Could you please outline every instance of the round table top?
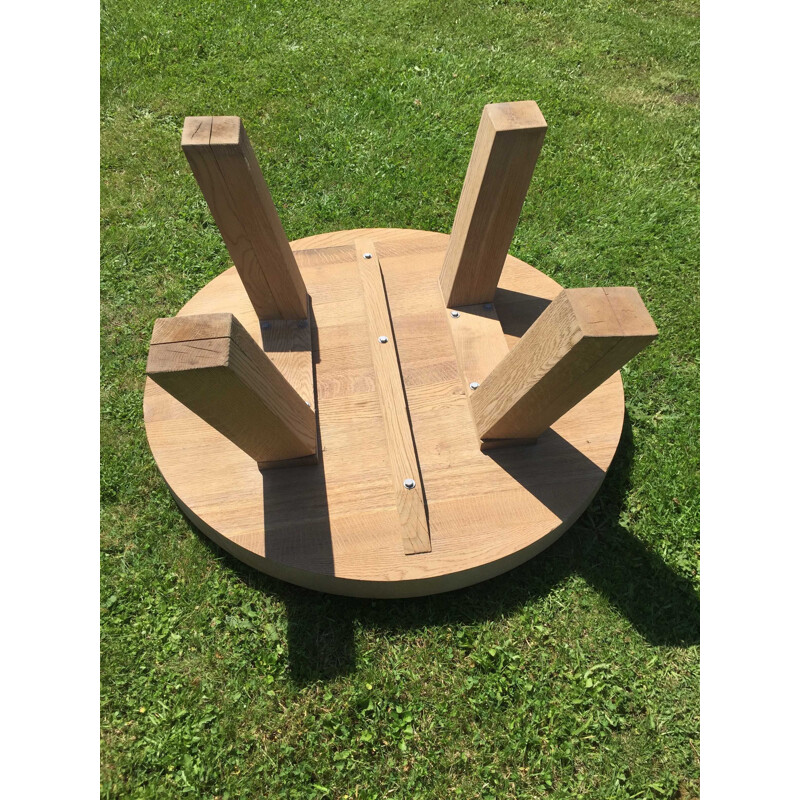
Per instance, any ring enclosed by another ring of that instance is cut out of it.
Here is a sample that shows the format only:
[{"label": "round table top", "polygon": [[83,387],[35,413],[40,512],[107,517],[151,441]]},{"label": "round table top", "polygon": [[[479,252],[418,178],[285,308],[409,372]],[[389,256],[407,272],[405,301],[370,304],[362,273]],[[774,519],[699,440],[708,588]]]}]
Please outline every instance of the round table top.
[{"label": "round table top", "polygon": [[[319,464],[259,471],[256,461],[150,380],[145,384],[144,411],[147,436],[158,467],[183,511],[200,530],[242,561],[266,573],[306,587],[344,595],[380,597],[416,596],[451,590],[495,576],[527,560],[556,540],[580,515],[600,487],[619,443],[624,415],[623,381],[617,372],[561,418],[535,443],[482,452],[438,279],[450,236],[441,233],[395,229],[363,229],[310,236],[291,244],[311,300],[311,352],[288,348],[270,357],[304,399],[316,410],[319,428]],[[382,270],[424,494],[432,550],[409,555],[404,551],[374,366],[366,338],[366,313],[355,244],[359,238],[372,239]],[[507,257],[493,306],[510,349],[561,289],[558,283],[513,256]],[[235,269],[231,267],[200,290],[178,314],[232,312],[257,342],[262,342],[260,324]],[[313,381],[301,365],[313,357]],[[491,370],[492,362],[475,369]]]}]

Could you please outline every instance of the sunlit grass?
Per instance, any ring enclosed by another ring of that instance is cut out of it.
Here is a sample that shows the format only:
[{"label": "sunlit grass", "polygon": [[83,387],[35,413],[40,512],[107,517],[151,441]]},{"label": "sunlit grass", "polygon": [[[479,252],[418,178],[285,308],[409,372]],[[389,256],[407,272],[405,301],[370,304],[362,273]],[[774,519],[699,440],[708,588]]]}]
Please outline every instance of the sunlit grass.
[{"label": "sunlit grass", "polygon": [[[353,3],[113,0],[102,7],[102,692],[102,791],[104,797],[346,797],[691,798],[699,794],[698,719],[699,378],[698,273],[699,120],[698,9],[696,2],[518,1]],[[575,528],[537,559],[505,576],[455,594],[398,603],[359,601],[317,595],[256,575],[208,544],[179,513],[150,457],[140,416],[145,362],[153,320],[174,314],[199,288],[229,265],[229,257],[178,145],[184,115],[231,114],[242,116],[290,238],[371,225],[449,231],[483,104],[516,98],[537,100],[550,126],[511,251],[567,286],[637,285],[661,335],[623,371],[628,417],[620,453],[601,492]]]}]

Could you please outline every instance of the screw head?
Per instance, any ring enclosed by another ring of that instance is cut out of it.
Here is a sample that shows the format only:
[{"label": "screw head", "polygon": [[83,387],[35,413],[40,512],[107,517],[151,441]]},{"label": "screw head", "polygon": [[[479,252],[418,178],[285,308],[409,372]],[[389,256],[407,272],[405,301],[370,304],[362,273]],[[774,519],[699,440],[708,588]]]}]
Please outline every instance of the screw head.
[{"label": "screw head", "polygon": [[388,338],[385,336],[379,336],[379,342],[384,344],[388,342]]},{"label": "screw head", "polygon": [[410,478],[406,478],[408,479],[405,479],[403,484],[405,488],[410,490],[411,489],[415,488],[416,484],[415,480]]},{"label": "screw head", "polygon": [[472,390],[474,390],[478,388],[480,384],[477,382],[472,381],[469,385]]},{"label": "screw head", "polygon": [[363,258],[367,259],[371,259],[372,258],[372,254],[370,253],[364,253],[363,256]]},{"label": "screw head", "polygon": [[266,330],[271,328],[271,322],[269,321],[261,321],[260,324],[261,329],[262,329]]},{"label": "screw head", "polygon": [[298,323],[298,328],[302,329],[307,328],[308,324],[307,320],[300,320]]},{"label": "screw head", "polygon": [[485,303],[483,306],[483,308],[487,310],[491,310],[492,308],[492,303]]},{"label": "screw head", "polygon": [[460,312],[454,310],[450,312],[451,316],[452,317],[456,318],[460,316]]}]

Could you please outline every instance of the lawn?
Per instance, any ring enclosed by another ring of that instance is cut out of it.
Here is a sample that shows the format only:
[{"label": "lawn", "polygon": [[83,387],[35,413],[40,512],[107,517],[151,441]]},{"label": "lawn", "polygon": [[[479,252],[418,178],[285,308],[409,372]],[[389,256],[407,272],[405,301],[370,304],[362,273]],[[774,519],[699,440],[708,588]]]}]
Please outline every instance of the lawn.
[{"label": "lawn", "polygon": [[[314,2],[106,0],[101,7],[101,375],[101,796],[109,798],[442,798],[696,798],[699,791],[699,10],[695,0],[482,0],[478,2]],[[518,99],[536,99],[550,126],[510,252],[569,286],[636,285],[660,330],[660,338],[624,369],[627,415],[621,447],[599,495],[574,527],[542,555],[502,577],[458,592],[410,601],[351,600],[308,592],[250,571],[206,540],[178,511],[150,456],[141,417],[148,340],[155,318],[173,315],[199,288],[230,265],[229,256],[178,144],[185,115],[241,115],[290,239],[333,230],[386,225],[449,232],[483,104]]]}]

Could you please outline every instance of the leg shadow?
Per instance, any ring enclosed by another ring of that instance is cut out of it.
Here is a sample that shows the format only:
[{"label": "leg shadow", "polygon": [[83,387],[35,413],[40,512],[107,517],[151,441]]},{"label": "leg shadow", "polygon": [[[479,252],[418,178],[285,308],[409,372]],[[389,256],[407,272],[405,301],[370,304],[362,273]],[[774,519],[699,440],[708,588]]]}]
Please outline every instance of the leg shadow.
[{"label": "leg shadow", "polygon": [[629,620],[652,645],[691,646],[700,642],[700,599],[691,580],[677,573],[639,539],[619,524],[629,486],[629,476],[633,453],[631,426],[626,414],[620,446],[603,488],[572,529],[572,541],[577,557],[577,567],[583,577]]},{"label": "leg shadow", "polygon": [[[415,630],[431,626],[468,624],[485,620],[500,619],[545,596],[568,575],[579,574],[617,609],[650,644],[687,647],[699,643],[699,597],[691,581],[675,572],[655,553],[618,523],[627,495],[634,448],[630,421],[626,415],[618,451],[597,494],[575,524],[554,544],[528,562],[493,579],[454,592],[404,600],[353,601],[348,610],[363,626],[389,631]],[[559,484],[546,482],[538,469],[536,479],[526,469],[535,447],[490,451],[490,455],[559,517],[568,512],[570,501]],[[599,469],[572,447],[576,481],[593,479]],[[551,446],[563,450],[565,442],[552,432]],[[549,457],[544,447],[539,455]]]},{"label": "leg shadow", "polygon": [[[691,581],[672,570],[659,556],[618,523],[629,487],[629,475],[634,451],[630,422],[626,414],[619,450],[597,495],[571,529],[545,551],[515,569],[480,584],[443,594],[400,600],[368,600],[323,594],[294,586],[251,569],[202,536],[202,540],[251,587],[281,600],[287,609],[289,676],[300,686],[354,672],[356,661],[354,634],[355,624],[388,633],[423,630],[427,627],[468,624],[502,618],[543,597],[568,576],[579,573],[619,611],[650,644],[687,647],[699,643],[699,598]],[[566,509],[563,491],[555,484],[540,483],[530,488],[555,514]],[[508,450],[490,452],[519,481],[525,482],[525,454]],[[578,473],[591,474],[592,464],[576,451]]]},{"label": "leg shadow", "polygon": [[[323,574],[335,574],[325,475],[325,460],[317,415],[317,449],[319,464],[264,472],[265,553],[304,570],[311,570]],[[287,610],[287,630],[289,671],[293,680],[301,685],[347,673],[354,669],[355,658],[352,610],[339,598],[268,579],[269,583],[262,589],[280,595]],[[318,330],[313,305],[309,299],[310,343],[314,372],[319,362]],[[316,374],[314,376],[315,407],[319,408]]]},{"label": "leg shadow", "polygon": [[280,601],[287,611],[287,654],[289,675],[296,684],[303,685],[319,680],[326,680],[352,672],[355,668],[354,625],[358,601],[308,590],[267,575],[247,565],[226,551],[202,533],[191,521],[187,520],[199,538],[219,562],[247,586]]},{"label": "leg shadow", "polygon": [[504,333],[520,339],[552,301],[548,299],[532,296],[511,290],[498,288],[495,294],[494,303],[497,315]]},{"label": "leg shadow", "polygon": [[347,599],[305,590],[294,594],[290,599],[286,598],[287,618],[288,659],[290,675],[296,684],[303,685],[320,680],[326,680],[350,673],[355,670],[354,624],[355,610]]}]

